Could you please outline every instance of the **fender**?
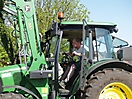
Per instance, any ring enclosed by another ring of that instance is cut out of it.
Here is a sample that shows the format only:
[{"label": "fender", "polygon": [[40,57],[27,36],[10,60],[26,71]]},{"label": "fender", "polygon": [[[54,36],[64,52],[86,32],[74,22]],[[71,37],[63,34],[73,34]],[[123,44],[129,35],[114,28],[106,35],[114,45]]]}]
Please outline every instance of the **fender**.
[{"label": "fender", "polygon": [[[132,65],[129,64],[125,62],[116,60],[110,60],[100,63],[96,63],[95,66],[94,66],[90,69],[88,71],[86,75],[87,78],[91,76],[90,75],[96,72],[105,68],[120,68],[130,72],[132,72]],[[96,66],[96,64],[97,64],[97,65]]]}]

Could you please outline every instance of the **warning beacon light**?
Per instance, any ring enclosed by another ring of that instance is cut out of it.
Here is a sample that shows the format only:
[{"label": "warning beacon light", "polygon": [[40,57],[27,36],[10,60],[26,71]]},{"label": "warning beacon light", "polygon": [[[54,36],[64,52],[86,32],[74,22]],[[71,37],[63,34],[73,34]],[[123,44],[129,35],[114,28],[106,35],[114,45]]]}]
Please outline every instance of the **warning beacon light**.
[{"label": "warning beacon light", "polygon": [[64,16],[63,12],[59,12],[58,15],[58,19],[62,20],[63,18],[64,20]]}]

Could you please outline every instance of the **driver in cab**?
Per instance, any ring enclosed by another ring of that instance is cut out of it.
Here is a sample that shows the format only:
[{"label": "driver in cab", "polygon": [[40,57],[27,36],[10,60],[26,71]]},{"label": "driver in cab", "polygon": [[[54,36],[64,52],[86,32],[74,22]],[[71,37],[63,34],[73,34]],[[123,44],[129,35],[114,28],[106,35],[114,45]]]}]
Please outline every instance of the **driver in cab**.
[{"label": "driver in cab", "polygon": [[72,51],[71,56],[76,56],[74,55],[78,56],[78,61],[77,62],[73,62],[71,66],[68,66],[65,72],[61,78],[60,81],[59,85],[63,88],[65,88],[66,84],[74,74],[75,70],[80,71],[81,67],[81,58],[83,50],[83,45],[81,45],[81,39],[79,38],[75,38],[72,40],[73,52]]}]

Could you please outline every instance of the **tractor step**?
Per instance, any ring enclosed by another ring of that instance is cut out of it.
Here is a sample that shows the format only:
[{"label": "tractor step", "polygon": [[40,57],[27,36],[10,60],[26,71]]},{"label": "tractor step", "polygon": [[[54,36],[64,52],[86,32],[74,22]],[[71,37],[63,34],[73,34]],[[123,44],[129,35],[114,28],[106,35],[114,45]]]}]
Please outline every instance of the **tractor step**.
[{"label": "tractor step", "polygon": [[69,96],[70,91],[65,89],[59,89],[59,95],[62,96]]},{"label": "tractor step", "polygon": [[30,78],[33,79],[47,78],[51,78],[52,76],[52,70],[42,70],[44,71],[38,70],[34,70],[36,71],[30,71]]}]

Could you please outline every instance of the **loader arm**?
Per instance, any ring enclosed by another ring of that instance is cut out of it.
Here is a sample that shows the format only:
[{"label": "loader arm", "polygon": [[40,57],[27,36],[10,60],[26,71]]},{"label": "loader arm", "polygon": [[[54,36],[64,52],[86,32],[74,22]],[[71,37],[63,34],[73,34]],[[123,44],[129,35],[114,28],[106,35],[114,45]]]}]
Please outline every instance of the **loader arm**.
[{"label": "loader arm", "polygon": [[[18,54],[20,63],[19,64],[15,64],[0,68],[0,93],[6,91],[9,95],[9,96],[13,97],[12,93],[10,92],[14,92],[17,91],[17,94],[21,94],[19,96],[24,95],[22,96],[29,97],[37,97],[36,99],[40,98],[39,99],[45,98],[47,99],[49,92],[49,85],[48,78],[51,78],[52,76],[52,70],[48,70],[48,67],[45,59],[44,54],[41,49],[39,34],[38,29],[36,16],[35,11],[34,0],[0,0],[0,17],[3,19],[2,15],[7,14],[11,15],[11,17],[13,20],[13,25],[10,26],[13,27],[13,32],[11,32],[13,37],[15,37],[17,42],[16,42],[18,49]],[[1,93],[0,95],[0,98],[3,97]],[[24,98],[18,98],[21,99],[26,99]],[[8,96],[7,94],[4,95]],[[16,90],[19,89],[19,91]]]},{"label": "loader arm", "polygon": [[[26,67],[31,69],[36,70],[40,65],[41,64],[46,64],[44,56],[41,50],[39,34],[38,30],[36,17],[35,10],[34,1],[32,0],[0,0],[1,6],[0,4],[0,9],[1,13],[6,13],[4,12],[11,14],[12,16],[16,21],[17,22],[13,22],[17,24],[16,28],[18,28],[15,31],[17,36],[19,36],[19,38],[17,38],[19,50],[20,63],[22,63],[22,62],[21,58],[24,57],[24,62],[26,65]],[[37,64],[38,66],[28,66],[27,64],[31,64],[35,63],[35,65],[36,65],[36,62],[40,64]]]}]

